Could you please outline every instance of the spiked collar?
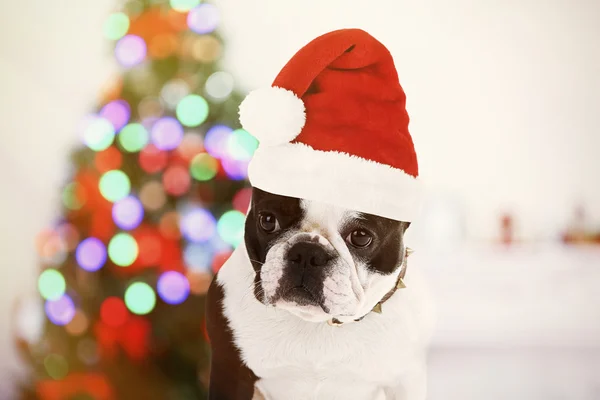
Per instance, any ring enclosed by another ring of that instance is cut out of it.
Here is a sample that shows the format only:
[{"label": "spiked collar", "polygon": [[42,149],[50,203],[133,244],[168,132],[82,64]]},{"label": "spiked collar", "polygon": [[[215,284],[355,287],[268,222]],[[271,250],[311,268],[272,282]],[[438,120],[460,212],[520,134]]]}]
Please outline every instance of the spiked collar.
[{"label": "spiked collar", "polygon": [[[374,312],[380,314],[382,313],[382,305],[399,289],[407,288],[403,280],[406,274],[407,268],[407,260],[409,256],[413,253],[413,250],[407,247],[405,250],[405,256],[402,263],[400,272],[396,283],[382,298],[372,309],[370,312],[357,319],[354,320],[354,322],[358,322],[365,318],[369,313]],[[340,321],[336,318],[333,318],[327,321],[327,323],[332,326],[340,326],[345,323]]]}]

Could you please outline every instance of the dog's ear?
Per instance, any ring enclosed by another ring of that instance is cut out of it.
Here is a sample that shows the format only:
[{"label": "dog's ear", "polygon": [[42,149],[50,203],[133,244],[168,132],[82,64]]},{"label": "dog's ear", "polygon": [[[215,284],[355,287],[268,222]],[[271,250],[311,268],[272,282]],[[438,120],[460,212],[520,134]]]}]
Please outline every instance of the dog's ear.
[{"label": "dog's ear", "polygon": [[411,223],[412,222],[402,222],[402,232],[406,232],[406,230],[410,227]]}]

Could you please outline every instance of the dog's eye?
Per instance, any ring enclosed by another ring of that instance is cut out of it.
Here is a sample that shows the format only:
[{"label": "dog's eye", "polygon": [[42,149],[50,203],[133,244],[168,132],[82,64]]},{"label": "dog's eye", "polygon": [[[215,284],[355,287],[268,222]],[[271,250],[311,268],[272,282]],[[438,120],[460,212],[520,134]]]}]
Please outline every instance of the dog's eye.
[{"label": "dog's eye", "polygon": [[346,241],[355,247],[362,248],[369,246],[372,242],[373,238],[369,232],[362,230],[355,230],[348,235]]},{"label": "dog's eye", "polygon": [[268,233],[272,233],[280,229],[280,226],[278,221],[274,214],[268,213],[261,213],[259,216],[259,222],[261,227],[264,231]]}]

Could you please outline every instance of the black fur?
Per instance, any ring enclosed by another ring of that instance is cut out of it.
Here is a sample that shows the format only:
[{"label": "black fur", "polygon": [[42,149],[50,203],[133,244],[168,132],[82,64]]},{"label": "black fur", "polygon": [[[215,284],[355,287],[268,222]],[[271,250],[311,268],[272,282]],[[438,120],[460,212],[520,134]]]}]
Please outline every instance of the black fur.
[{"label": "black fur", "polygon": [[382,217],[364,213],[361,213],[361,219],[351,221],[343,227],[341,233],[343,237],[347,237],[353,230],[365,230],[371,233],[373,237],[373,241],[371,245],[365,248],[350,248],[352,255],[365,263],[370,270],[384,274],[391,274],[402,264],[403,254],[403,236],[410,223],[397,221]]},{"label": "black fur", "polygon": [[254,393],[254,386],[258,378],[246,365],[241,358],[240,351],[235,344],[232,332],[223,313],[223,301],[224,295],[223,288],[218,284],[215,276],[207,294],[207,329],[211,343],[211,368],[208,400],[251,400]]},{"label": "black fur", "polygon": [[[259,301],[264,302],[263,295],[261,289],[260,270],[266,259],[267,252],[280,236],[284,234],[291,229],[298,228],[305,214],[301,208],[299,199],[290,197],[275,195],[253,187],[252,196],[252,206],[245,223],[245,242],[249,258],[256,272],[255,281],[255,296]],[[268,212],[275,214],[280,224],[281,230],[271,234],[263,231],[259,225],[259,216],[261,212]]]}]

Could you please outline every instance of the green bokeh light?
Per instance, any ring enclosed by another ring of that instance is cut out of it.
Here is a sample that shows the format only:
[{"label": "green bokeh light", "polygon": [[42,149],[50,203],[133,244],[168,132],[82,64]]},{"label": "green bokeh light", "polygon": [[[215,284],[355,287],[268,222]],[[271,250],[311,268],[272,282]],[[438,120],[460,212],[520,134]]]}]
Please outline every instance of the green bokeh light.
[{"label": "green bokeh light", "polygon": [[141,282],[136,282],[129,286],[125,293],[125,303],[128,309],[134,314],[143,315],[150,313],[154,309],[156,302],[156,296],[153,289],[148,284]]},{"label": "green bokeh light", "polygon": [[110,15],[105,22],[103,28],[103,32],[105,37],[110,40],[117,40],[123,37],[127,32],[129,28],[130,23],[129,19],[126,14],[119,12]]},{"label": "green bokeh light", "polygon": [[123,149],[129,152],[137,152],[141,150],[145,147],[149,140],[149,136],[147,131],[141,124],[137,123],[133,123],[125,126],[119,133],[118,138],[119,143]]},{"label": "green bokeh light", "polygon": [[238,129],[233,131],[228,140],[228,149],[229,153],[235,160],[242,161],[246,161],[251,159],[254,153],[258,146],[258,141],[244,129]]},{"label": "green bokeh light", "polygon": [[64,205],[67,209],[74,210],[78,210],[82,207],[84,203],[84,199],[78,198],[79,185],[75,182],[71,182],[63,188],[62,196],[62,200]]},{"label": "green bokeh light", "polygon": [[218,168],[218,161],[207,153],[202,153],[195,156],[192,160],[190,164],[190,173],[195,180],[202,181],[207,181],[211,179],[216,175]]},{"label": "green bokeh light", "polygon": [[136,240],[130,235],[126,233],[117,233],[110,241],[108,247],[108,255],[112,262],[117,265],[122,267],[126,267],[132,264],[137,258],[139,250]]},{"label": "green bokeh light", "polygon": [[47,269],[40,274],[38,281],[38,288],[42,297],[48,300],[55,300],[61,297],[65,292],[66,288],[66,284],[65,280],[63,276],[59,271],[52,269]]},{"label": "green bokeh light", "polygon": [[113,125],[107,120],[103,118],[95,118],[89,122],[89,123],[85,129],[84,134],[84,141],[89,148],[95,151],[102,151],[109,147],[113,142],[115,134]]},{"label": "green bokeh light", "polygon": [[44,366],[48,375],[52,378],[56,380],[60,380],[67,376],[69,369],[67,360],[62,356],[58,354],[50,354],[44,358]]},{"label": "green bokeh light", "polygon": [[177,117],[182,124],[188,127],[194,127],[199,125],[205,121],[209,113],[209,104],[204,98],[198,95],[193,94],[185,97],[177,104],[176,113]]},{"label": "green bokeh light", "polygon": [[199,5],[201,1],[199,0],[170,0],[170,4],[172,8],[178,11],[182,12],[186,12]]},{"label": "green bokeh light", "polygon": [[112,202],[115,202],[127,196],[130,192],[131,186],[130,181],[126,174],[119,170],[111,170],[102,175],[99,182],[99,188],[103,197]]},{"label": "green bokeh light", "polygon": [[217,224],[217,229],[219,234],[224,241],[235,247],[239,244],[243,237],[245,217],[244,214],[236,210],[231,210],[222,215]]}]

